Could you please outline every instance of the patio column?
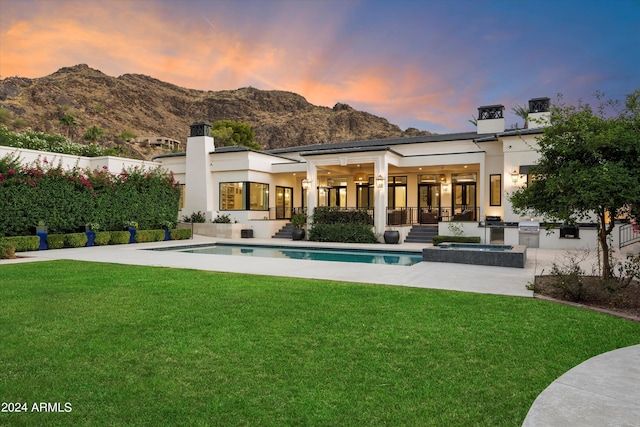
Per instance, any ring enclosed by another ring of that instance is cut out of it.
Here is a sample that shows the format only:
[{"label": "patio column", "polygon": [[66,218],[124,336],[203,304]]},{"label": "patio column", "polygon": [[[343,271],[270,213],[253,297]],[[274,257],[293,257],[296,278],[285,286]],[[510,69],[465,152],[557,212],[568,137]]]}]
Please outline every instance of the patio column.
[{"label": "patio column", "polygon": [[312,221],[311,219],[313,215],[316,205],[316,191],[318,183],[317,180],[317,168],[314,163],[308,162],[307,165],[306,179],[309,181],[309,187],[307,191],[307,198],[306,202],[307,212],[307,221],[310,225]]},{"label": "patio column", "polygon": [[[387,206],[388,176],[388,162],[386,156],[384,154],[374,162],[374,231],[378,236],[383,236],[386,227],[387,217]],[[382,187],[378,187],[378,183],[377,181],[379,177],[382,177],[384,181]]]},{"label": "patio column", "polygon": [[212,217],[214,208],[214,194],[213,177],[211,171],[209,154],[214,151],[214,139],[209,135],[210,125],[206,123],[195,123],[190,126],[190,136],[187,140],[186,153],[186,168],[185,207],[183,211],[188,215],[194,212],[203,211],[209,221]]}]

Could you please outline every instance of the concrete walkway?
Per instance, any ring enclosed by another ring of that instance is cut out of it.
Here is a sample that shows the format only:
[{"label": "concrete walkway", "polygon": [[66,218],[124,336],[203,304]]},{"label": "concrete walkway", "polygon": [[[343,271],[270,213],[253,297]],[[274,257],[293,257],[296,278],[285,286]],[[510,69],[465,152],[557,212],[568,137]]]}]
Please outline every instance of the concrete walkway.
[{"label": "concrete walkway", "polygon": [[[403,286],[526,297],[534,296],[526,287],[537,275],[550,272],[553,263],[563,264],[568,251],[557,250],[528,249],[526,268],[513,268],[424,262],[409,266],[318,261],[202,254],[145,250],[153,248],[224,242],[286,246],[302,246],[371,249],[371,245],[306,242],[297,242],[281,239],[247,239],[241,241],[195,236],[192,240],[42,251],[21,253],[26,258],[0,261],[0,265],[10,263],[63,259],[136,265],[156,266],[227,272],[333,280],[351,282]],[[613,351],[593,358],[570,370],[551,384],[534,402],[523,425],[527,427],[541,427],[640,426],[640,345]],[[374,245],[377,250],[421,252],[424,244],[381,245]],[[585,271],[590,272],[597,261],[594,256],[581,262]]]}]

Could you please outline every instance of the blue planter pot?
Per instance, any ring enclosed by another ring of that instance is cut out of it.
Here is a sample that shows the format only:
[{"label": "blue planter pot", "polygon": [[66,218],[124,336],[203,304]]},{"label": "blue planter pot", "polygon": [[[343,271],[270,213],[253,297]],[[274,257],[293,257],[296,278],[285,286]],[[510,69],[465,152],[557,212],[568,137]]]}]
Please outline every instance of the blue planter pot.
[{"label": "blue planter pot", "polygon": [[40,237],[40,243],[38,249],[39,250],[48,250],[48,246],[47,241],[48,232],[36,232],[36,235]]},{"label": "blue planter pot", "polygon": [[164,229],[164,241],[167,241],[171,239],[170,229]]},{"label": "blue planter pot", "polygon": [[86,231],[87,239],[86,247],[94,246],[95,232],[91,231]]},{"label": "blue planter pot", "polygon": [[135,243],[135,240],[136,228],[129,228],[128,230],[130,234],[130,238],[129,242],[130,244]]}]

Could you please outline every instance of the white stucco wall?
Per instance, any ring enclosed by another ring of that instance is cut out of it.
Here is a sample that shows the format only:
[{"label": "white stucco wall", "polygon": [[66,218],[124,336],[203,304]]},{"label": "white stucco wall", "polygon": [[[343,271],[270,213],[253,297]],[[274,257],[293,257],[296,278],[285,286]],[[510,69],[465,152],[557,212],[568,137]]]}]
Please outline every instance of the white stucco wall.
[{"label": "white stucco wall", "polygon": [[51,152],[22,149],[11,147],[0,146],[0,157],[4,157],[9,154],[13,154],[17,155],[23,164],[46,161],[51,165],[55,166],[60,165],[65,169],[69,170],[77,167],[82,169],[87,168],[92,170],[97,169],[101,169],[106,166],[111,173],[118,173],[125,169],[136,167],[144,169],[154,168],[163,165],[158,162],[132,159],[110,156],[90,157],[76,156]]}]

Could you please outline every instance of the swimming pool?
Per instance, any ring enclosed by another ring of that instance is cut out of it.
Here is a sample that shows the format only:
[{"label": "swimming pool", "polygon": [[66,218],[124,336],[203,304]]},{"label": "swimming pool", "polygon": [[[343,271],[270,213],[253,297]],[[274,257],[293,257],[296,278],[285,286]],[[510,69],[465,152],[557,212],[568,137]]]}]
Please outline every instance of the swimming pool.
[{"label": "swimming pool", "polygon": [[238,256],[280,258],[321,261],[331,261],[409,266],[422,261],[422,254],[418,252],[364,250],[350,249],[322,248],[296,247],[282,246],[250,245],[223,244],[216,244],[212,245],[196,245],[167,248],[157,248],[151,250],[168,250],[191,253]]}]

